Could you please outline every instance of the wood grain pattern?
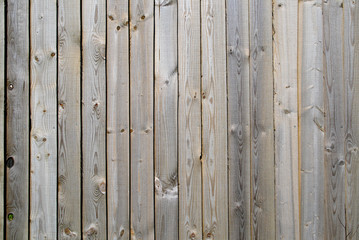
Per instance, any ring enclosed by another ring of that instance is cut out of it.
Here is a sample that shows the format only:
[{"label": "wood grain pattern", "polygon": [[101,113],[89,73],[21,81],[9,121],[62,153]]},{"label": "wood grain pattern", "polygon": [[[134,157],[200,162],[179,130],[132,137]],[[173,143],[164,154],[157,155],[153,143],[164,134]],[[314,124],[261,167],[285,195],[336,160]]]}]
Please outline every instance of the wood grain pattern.
[{"label": "wood grain pattern", "polygon": [[57,233],[57,209],[56,205],[57,197],[57,96],[57,34],[56,30],[57,16],[57,7],[55,1],[32,0],[30,13],[31,29],[30,37],[31,41],[31,78],[30,101],[31,123],[31,136],[30,140],[31,152],[30,198],[30,239],[56,239]]},{"label": "wood grain pattern", "polygon": [[201,22],[202,26],[201,30],[202,38],[202,106],[202,159],[203,163],[202,168],[203,202],[203,234],[205,239],[228,239],[228,197],[227,178],[227,98],[226,94],[227,90],[226,77],[226,47],[225,1],[205,0],[201,2]]},{"label": "wood grain pattern", "polygon": [[274,171],[274,145],[273,112],[273,87],[272,64],[272,6],[270,1],[262,0],[250,0],[250,52],[251,56],[250,63],[251,114],[251,212],[251,235],[253,239],[275,239],[275,220]]},{"label": "wood grain pattern", "polygon": [[184,0],[178,0],[178,69],[179,73],[178,128],[178,151],[179,205],[179,239],[196,240],[202,239],[202,202],[201,161],[201,75],[200,14],[200,1]]},{"label": "wood grain pattern", "polygon": [[153,166],[154,140],[153,136],[154,126],[153,120],[154,92],[154,70],[153,72],[154,56],[154,1],[148,0],[130,0],[130,96],[131,156],[131,239],[142,239],[150,240],[155,238],[154,207],[154,181]]},{"label": "wood grain pattern", "polygon": [[7,0],[7,62],[7,80],[6,85],[7,89],[6,118],[6,159],[14,158],[14,165],[10,168],[6,167],[6,216],[12,213],[14,217],[11,222],[7,217],[6,224],[6,239],[28,239],[29,194],[29,117],[29,53],[29,17],[30,12],[28,0]]},{"label": "wood grain pattern", "polygon": [[107,0],[107,57],[108,61],[107,70],[107,157],[107,171],[108,197],[107,202],[108,206],[107,210],[108,226],[108,239],[129,239],[130,231],[130,223],[129,200],[130,193],[129,189],[130,185],[129,154],[129,82],[129,54],[128,1],[116,0]]},{"label": "wood grain pattern", "polygon": [[[5,4],[4,0],[0,0],[0,138],[1,140],[5,139],[4,119],[5,113],[5,104],[4,100],[5,92],[4,85],[5,87],[5,75],[4,77],[5,71]],[[5,157],[4,141],[0,141],[0,239],[4,239],[5,235],[4,234],[4,201],[5,197],[4,184],[4,155]]]},{"label": "wood grain pattern", "polygon": [[250,127],[249,80],[249,28],[248,19],[249,1],[235,1],[227,0],[227,55],[228,93],[228,139],[229,173],[229,239],[250,239],[250,183],[250,166]]},{"label": "wood grain pattern", "polygon": [[299,224],[299,185],[298,168],[299,164],[298,160],[298,131],[297,96],[297,49],[297,22],[298,2],[289,0],[273,0],[273,48],[274,100],[275,143],[275,158],[276,208],[276,239],[300,239]]},{"label": "wood grain pattern", "polygon": [[58,3],[58,229],[58,239],[81,239],[81,145],[80,141],[81,135],[80,87],[81,83],[81,45],[80,18],[81,8],[79,0],[73,1],[59,0]]},{"label": "wood grain pattern", "polygon": [[105,64],[106,54],[105,48],[106,44],[106,0],[82,0],[83,60],[83,65],[82,94],[83,98],[82,117],[82,129],[83,173],[83,194],[82,219],[83,237],[86,239],[106,239],[107,235],[106,222],[106,128],[106,62]]},{"label": "wood grain pattern", "polygon": [[314,1],[299,1],[298,44],[298,98],[300,113],[299,112],[300,127],[299,131],[300,153],[300,171],[301,187],[300,192],[301,200],[300,207],[301,239],[324,239],[324,172],[324,113],[323,60],[323,30],[322,7],[322,0]]},{"label": "wood grain pattern", "polygon": [[178,199],[177,144],[177,94],[178,90],[177,63],[177,1],[156,0],[155,3],[155,89],[155,106],[154,110],[155,122],[155,216],[155,234],[157,239],[178,239]]},{"label": "wood grain pattern", "polygon": [[359,239],[358,228],[359,230],[359,205],[357,199],[359,199],[359,193],[358,189],[359,183],[358,145],[359,129],[359,118],[356,116],[359,109],[359,77],[358,73],[359,61],[359,7],[357,1],[350,1],[346,0],[344,3],[344,65],[345,95],[345,146],[346,180],[345,184],[346,192],[346,203],[345,207],[346,213],[346,230],[345,228],[346,239]]},{"label": "wood grain pattern", "polygon": [[325,116],[324,128],[325,132],[325,149],[324,158],[325,180],[325,228],[325,239],[345,239],[345,226],[346,222],[345,217],[345,166],[344,145],[345,123],[344,119],[345,107],[344,101],[343,56],[343,2],[335,0],[325,0],[323,3],[323,54],[323,72],[325,92],[324,98]]}]

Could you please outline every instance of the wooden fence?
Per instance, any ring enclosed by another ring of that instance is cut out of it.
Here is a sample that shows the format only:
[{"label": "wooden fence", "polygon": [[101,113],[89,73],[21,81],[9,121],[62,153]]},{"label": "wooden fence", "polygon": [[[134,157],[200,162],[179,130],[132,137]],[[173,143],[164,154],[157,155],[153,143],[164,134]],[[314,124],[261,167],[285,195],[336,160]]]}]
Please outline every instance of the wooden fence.
[{"label": "wooden fence", "polygon": [[204,239],[229,240],[242,239],[329,240],[359,239],[359,3],[355,0],[84,0],[0,0],[0,239],[81,239],[182,240]]}]

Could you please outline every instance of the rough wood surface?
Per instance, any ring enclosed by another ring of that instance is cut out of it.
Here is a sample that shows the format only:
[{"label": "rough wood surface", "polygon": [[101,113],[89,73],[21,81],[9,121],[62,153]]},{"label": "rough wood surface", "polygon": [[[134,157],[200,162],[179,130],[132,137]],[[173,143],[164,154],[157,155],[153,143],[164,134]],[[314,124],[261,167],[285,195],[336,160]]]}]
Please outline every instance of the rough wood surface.
[{"label": "rough wood surface", "polygon": [[359,189],[358,191],[359,181],[358,145],[359,135],[359,118],[357,114],[359,110],[359,76],[358,72],[359,62],[359,6],[358,2],[345,0],[344,3],[344,57],[345,103],[345,142],[346,180],[346,232],[345,230],[346,239],[359,239],[359,206],[358,202],[359,196]]},{"label": "rough wood surface", "polygon": [[344,144],[345,125],[344,114],[345,105],[344,101],[343,56],[343,2],[335,0],[324,0],[323,3],[323,61],[324,97],[324,106],[325,118],[324,125],[325,141],[324,166],[325,184],[324,188],[325,192],[325,239],[346,239],[345,226],[346,222],[345,215],[345,167]]},{"label": "rough wood surface", "polygon": [[3,141],[0,141],[0,239],[4,239],[4,201],[5,197],[4,186],[4,147],[5,131],[4,127],[5,105],[4,99],[5,91],[4,87],[5,85],[5,80],[4,76],[5,72],[5,0],[0,0],[0,139]]},{"label": "rough wood surface", "polygon": [[249,28],[248,19],[249,1],[237,1],[227,0],[227,53],[228,95],[228,139],[229,175],[229,239],[250,239],[250,184],[246,184],[250,181],[250,127],[249,123],[250,119],[249,88]]},{"label": "rough wood surface", "polygon": [[274,100],[275,144],[275,158],[276,208],[276,239],[289,239],[300,240],[299,223],[299,207],[298,148],[298,127],[297,94],[297,30],[298,32],[297,23],[298,2],[290,0],[274,0],[273,5],[273,50]]},{"label": "rough wood surface", "polygon": [[129,239],[130,232],[129,221],[129,197],[130,193],[129,188],[130,184],[129,180],[130,176],[129,165],[129,106],[129,51],[128,2],[120,0],[107,0],[107,57],[108,61],[107,70],[107,159],[107,171],[108,197],[107,202],[108,206],[107,210],[108,226],[108,239]]},{"label": "rough wood surface", "polygon": [[177,65],[177,3],[174,1],[156,0],[155,3],[155,99],[155,156],[155,230],[156,239],[178,239],[178,182],[177,178],[178,174],[177,167],[177,97],[178,88]]},{"label": "rough wood surface", "polygon": [[273,112],[273,86],[272,63],[272,2],[265,0],[250,0],[250,52],[251,56],[250,61],[250,78],[251,100],[251,236],[255,239],[275,239],[275,217],[274,174],[274,145]]},{"label": "rough wood surface", "polygon": [[179,81],[178,138],[178,175],[179,181],[179,239],[196,240],[202,239],[202,210],[201,155],[201,73],[200,16],[200,1],[184,0],[178,0],[178,61]]},{"label": "rough wood surface", "polygon": [[106,239],[107,235],[106,222],[106,131],[106,66],[105,62],[106,56],[106,0],[83,0],[82,3],[83,58],[82,101],[82,140],[83,162],[83,183],[82,187],[83,195],[82,218],[83,237],[86,239]]},{"label": "rough wood surface", "polygon": [[31,71],[30,107],[31,117],[31,134],[30,138],[31,156],[30,195],[30,239],[56,239],[57,235],[57,209],[56,205],[57,199],[57,45],[57,34],[56,30],[57,18],[56,14],[57,10],[56,2],[52,1],[32,0],[30,13],[31,29],[30,37],[31,43],[31,57],[30,61]]},{"label": "rough wood surface", "polygon": [[301,182],[300,197],[301,201],[300,206],[301,239],[324,239],[324,233],[324,168],[324,102],[323,93],[324,95],[323,78],[323,32],[322,9],[322,0],[315,1],[300,1],[299,5],[298,28],[299,32],[298,39],[298,99],[300,112],[299,114],[300,168],[300,178]]},{"label": "rough wood surface", "polygon": [[81,239],[81,145],[80,140],[81,136],[80,101],[80,90],[81,80],[80,76],[81,70],[81,45],[80,18],[81,8],[79,0],[73,1],[59,0],[58,3],[58,100],[58,229],[58,239]]},{"label": "rough wood surface", "polygon": [[143,239],[150,240],[155,238],[154,233],[155,229],[154,216],[154,183],[155,181],[153,172],[154,150],[154,140],[153,136],[154,126],[153,120],[154,100],[154,73],[153,69],[154,55],[154,1],[148,0],[130,0],[130,107],[131,155],[131,239]]},{"label": "rough wood surface", "polygon": [[[14,162],[13,167],[6,167],[6,235],[7,239],[28,239],[28,233],[29,199],[29,125],[29,72],[29,15],[30,17],[29,1],[25,0],[7,0],[7,62],[7,78],[6,86],[7,90],[6,117],[6,159]],[[9,217],[12,213],[14,217],[10,222]]]},{"label": "rough wood surface", "polygon": [[227,107],[226,60],[226,44],[225,1],[205,0],[201,2],[201,14],[202,72],[202,90],[201,94],[202,106],[202,175],[203,197],[202,201],[203,205],[203,234],[205,239],[228,239],[228,198],[227,175]]}]

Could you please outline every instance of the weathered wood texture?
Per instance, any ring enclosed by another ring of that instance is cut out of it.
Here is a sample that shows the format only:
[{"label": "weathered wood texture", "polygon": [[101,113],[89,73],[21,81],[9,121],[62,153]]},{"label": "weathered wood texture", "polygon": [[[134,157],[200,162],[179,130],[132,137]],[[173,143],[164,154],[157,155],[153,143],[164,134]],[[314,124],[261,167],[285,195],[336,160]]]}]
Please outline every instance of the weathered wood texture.
[{"label": "weathered wood texture", "polygon": [[246,184],[250,181],[250,133],[249,74],[249,26],[247,21],[249,14],[249,1],[235,1],[227,0],[227,63],[228,85],[228,140],[229,178],[229,239],[250,239],[250,184]]},{"label": "weathered wood texture", "polygon": [[358,188],[359,184],[358,142],[359,138],[359,119],[357,116],[359,109],[359,76],[358,72],[359,62],[359,5],[357,1],[350,1],[346,0],[344,3],[344,61],[345,115],[345,139],[344,146],[345,150],[346,178],[345,186],[346,190],[346,203],[345,207],[346,213],[346,230],[345,228],[346,239],[359,239],[358,228],[359,230],[359,205],[357,200],[359,199],[359,192]]},{"label": "weathered wood texture", "polygon": [[57,210],[56,206],[57,196],[57,98],[56,100],[57,92],[57,37],[56,26],[57,20],[56,15],[57,9],[56,2],[52,1],[46,1],[32,0],[30,14],[31,30],[30,34],[31,50],[30,60],[31,72],[30,106],[31,118],[31,132],[30,141],[31,151],[30,198],[30,239],[55,239],[57,234]]},{"label": "weathered wood texture", "polygon": [[81,83],[81,45],[80,18],[81,8],[79,0],[74,1],[58,0],[58,100],[57,98],[58,105],[58,239],[81,239],[81,154],[81,113],[80,109],[81,99],[80,89]]},{"label": "weathered wood texture", "polygon": [[131,239],[155,239],[155,234],[154,193],[154,142],[154,112],[154,29],[154,1],[148,0],[130,0],[130,112],[131,156]]},{"label": "weathered wood texture", "polygon": [[4,186],[4,157],[5,151],[4,147],[5,131],[4,127],[5,125],[4,121],[5,109],[5,104],[4,100],[5,92],[5,52],[5,0],[0,0],[0,140],[1,138],[0,145],[0,239],[4,239],[4,201],[5,197]]},{"label": "weathered wood texture", "polygon": [[344,146],[345,122],[344,118],[345,108],[344,97],[343,60],[344,62],[343,53],[343,4],[341,1],[331,0],[325,0],[323,3],[323,66],[324,92],[324,129],[325,139],[324,146],[325,150],[324,155],[324,159],[325,209],[325,222],[324,239],[345,239],[346,235],[345,230],[346,223],[345,214],[345,163]]},{"label": "weathered wood texture", "polygon": [[275,156],[276,220],[276,239],[289,239],[300,240],[299,223],[299,213],[298,156],[298,127],[297,94],[297,22],[298,2],[289,0],[275,0],[273,4],[273,53],[274,97],[275,149]]},{"label": "weathered wood texture", "polygon": [[197,240],[202,239],[202,187],[201,176],[202,172],[201,167],[201,65],[200,10],[200,1],[184,0],[178,0],[178,72],[179,76],[178,83],[179,92],[178,113],[178,159],[179,199],[179,239],[195,239]]},{"label": "weathered wood texture", "polygon": [[275,217],[274,174],[274,155],[273,92],[272,57],[272,2],[264,0],[250,0],[250,18],[249,22],[250,26],[250,75],[251,109],[251,183],[251,236],[255,239],[275,239]]},{"label": "weathered wood texture", "polygon": [[107,187],[112,190],[108,192],[107,206],[108,229],[108,239],[129,239],[130,231],[130,223],[129,198],[130,194],[129,187],[130,180],[129,169],[130,164],[129,153],[129,136],[130,132],[129,125],[129,35],[128,2],[120,0],[108,0],[107,5],[107,106]]},{"label": "weathered wood texture", "polygon": [[205,0],[201,2],[201,20],[202,72],[202,90],[201,94],[202,106],[202,158],[203,224],[203,234],[206,239],[228,239],[228,198],[227,175],[227,99],[226,94],[227,90],[226,81],[226,44],[225,1]]},{"label": "weathered wood texture", "polygon": [[82,78],[82,140],[83,162],[83,177],[82,192],[83,196],[82,209],[82,225],[83,237],[86,239],[106,239],[107,234],[106,223],[106,128],[106,66],[105,62],[106,58],[106,0],[82,0],[82,40],[83,50],[82,54],[83,62],[82,70],[83,74]]},{"label": "weathered wood texture", "polygon": [[154,112],[155,124],[155,157],[154,161],[155,167],[155,230],[156,239],[178,239],[178,192],[177,149],[177,101],[178,97],[177,54],[177,6],[176,2],[170,2],[166,4],[166,1],[160,0],[156,0],[155,3],[155,66],[155,107]]},{"label": "weathered wood texture", "polygon": [[29,23],[30,9],[28,0],[7,0],[7,28],[6,41],[7,45],[6,64],[6,128],[6,161],[8,162],[6,170],[6,198],[5,202],[6,206],[6,235],[7,239],[28,239],[28,233],[29,229],[27,216],[29,216],[29,136],[30,121],[29,108],[29,84],[30,80],[29,76],[30,72],[29,63]]},{"label": "weathered wood texture", "polygon": [[358,159],[359,117],[359,6],[356,0],[200,0],[0,0],[0,239],[123,239],[143,240],[166,239],[271,239],[359,239],[359,170]]},{"label": "weathered wood texture", "polygon": [[322,7],[321,9],[322,0],[313,1],[299,1],[298,32],[298,91],[299,125],[300,179],[300,200],[300,213],[301,239],[324,239],[324,168],[324,106],[323,66],[323,30]]}]

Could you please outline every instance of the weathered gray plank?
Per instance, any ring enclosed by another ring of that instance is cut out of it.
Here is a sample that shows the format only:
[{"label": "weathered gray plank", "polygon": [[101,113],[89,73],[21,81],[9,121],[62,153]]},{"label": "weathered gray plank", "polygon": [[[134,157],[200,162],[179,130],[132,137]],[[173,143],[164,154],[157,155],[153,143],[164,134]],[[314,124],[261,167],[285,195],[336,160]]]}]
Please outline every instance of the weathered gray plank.
[{"label": "weathered gray plank", "polygon": [[276,239],[300,239],[299,226],[299,203],[298,140],[297,81],[297,41],[298,1],[286,0],[273,0],[273,51],[274,99],[275,146],[275,164],[276,202]]},{"label": "weathered gray plank", "polygon": [[58,2],[58,239],[81,239],[81,145],[80,141],[81,135],[80,109],[81,61],[81,49],[80,14],[81,8],[79,0],[70,1],[60,0]]},{"label": "weathered gray plank", "polygon": [[323,164],[324,160],[324,104],[323,70],[323,39],[322,0],[314,1],[299,1],[298,32],[298,89],[299,116],[300,156],[300,178],[301,182],[300,197],[301,235],[302,239],[324,239],[324,233],[324,176]]},{"label": "weathered gray plank", "polygon": [[203,209],[203,234],[206,239],[228,239],[228,195],[227,180],[227,97],[226,74],[226,44],[225,1],[205,0],[201,2],[201,20],[202,26],[201,30],[202,52],[202,135],[202,157]]},{"label": "weathered gray plank", "polygon": [[178,140],[178,148],[179,210],[179,239],[202,239],[202,208],[201,157],[201,75],[200,16],[200,1],[184,0],[178,0],[178,63],[179,79]]},{"label": "weathered gray plank", "polygon": [[83,104],[82,113],[82,130],[83,172],[83,183],[82,187],[83,195],[82,220],[83,236],[86,239],[106,239],[107,235],[106,222],[106,133],[105,124],[106,126],[106,67],[105,63],[106,53],[105,49],[106,43],[106,0],[82,0],[82,7],[83,51],[83,59],[82,100]]},{"label": "weathered gray plank", "polygon": [[154,46],[153,42],[154,32],[154,1],[148,0],[130,0],[130,94],[131,158],[131,239],[154,239],[154,196],[153,153],[154,145],[153,132],[153,106],[154,85],[153,66]]},{"label": "weathered gray plank", "polygon": [[324,188],[326,201],[325,210],[325,239],[345,239],[345,167],[344,144],[344,136],[345,132],[344,127],[344,112],[345,106],[344,102],[343,55],[343,2],[335,0],[323,0],[323,48],[324,55],[323,60],[324,92],[325,122],[324,126],[325,140],[324,166],[325,184]]},{"label": "weathered gray plank", "polygon": [[57,34],[56,29],[57,19],[56,15],[57,9],[56,2],[52,1],[32,0],[30,5],[31,27],[30,39],[31,43],[31,87],[30,92],[31,132],[30,144],[31,150],[30,202],[30,239],[56,239],[57,235],[57,210],[56,206],[57,198],[57,102],[57,88]]},{"label": "weathered gray plank", "polygon": [[359,62],[359,4],[355,1],[344,0],[344,56],[345,104],[345,138],[346,176],[346,230],[346,239],[359,239],[359,235],[358,231],[359,227],[359,203],[358,205],[359,193],[358,187],[359,185],[359,158],[358,153],[359,121],[357,114],[359,110],[359,76],[358,72]]},{"label": "weathered gray plank", "polygon": [[155,197],[155,234],[157,239],[178,239],[178,201],[177,158],[177,94],[178,90],[177,63],[177,1],[157,0],[155,2],[155,114]]},{"label": "weathered gray plank", "polygon": [[274,163],[274,140],[273,117],[273,86],[272,63],[272,2],[265,0],[250,0],[250,17],[249,21],[250,25],[250,78],[251,100],[251,236],[255,239],[275,239],[275,228]]},{"label": "weathered gray plank", "polygon": [[107,107],[108,111],[107,116],[107,171],[108,197],[107,201],[108,205],[107,213],[108,219],[108,239],[129,239],[130,231],[129,205],[130,185],[129,180],[130,176],[129,163],[129,84],[129,43],[128,12],[128,1],[116,0],[107,0],[107,57],[108,61],[107,70]]},{"label": "weathered gray plank", "polygon": [[4,141],[5,137],[4,132],[5,134],[4,123],[5,106],[4,97],[5,90],[4,88],[5,84],[5,80],[4,76],[5,72],[5,4],[4,0],[0,0],[0,140],[1,138],[0,145],[0,239],[4,239],[4,201],[5,197],[4,186]]},{"label": "weathered gray plank", "polygon": [[250,119],[249,88],[249,28],[248,19],[249,1],[237,1],[227,0],[227,34],[228,96],[228,139],[229,173],[229,239],[250,239],[250,143],[250,127],[249,123]]},{"label": "weathered gray plank", "polygon": [[6,213],[7,217],[6,226],[6,235],[7,239],[28,239],[29,193],[29,120],[29,41],[29,17],[30,12],[28,0],[7,0],[7,62],[7,81],[6,85],[7,89],[6,122],[6,158],[8,162],[6,172]]}]

